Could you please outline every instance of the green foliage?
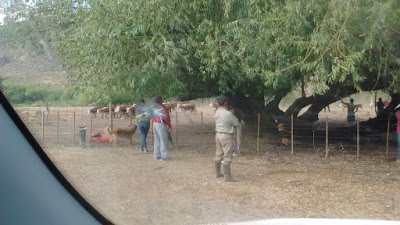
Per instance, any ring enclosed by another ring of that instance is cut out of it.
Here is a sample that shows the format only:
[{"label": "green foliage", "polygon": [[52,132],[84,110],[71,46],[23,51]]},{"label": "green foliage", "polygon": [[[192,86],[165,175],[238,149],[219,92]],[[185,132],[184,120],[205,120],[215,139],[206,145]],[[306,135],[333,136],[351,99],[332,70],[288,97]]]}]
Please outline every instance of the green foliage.
[{"label": "green foliage", "polygon": [[303,82],[312,87],[314,92],[321,94],[334,87],[354,87],[359,90],[376,88],[377,79],[382,77],[390,83],[389,89],[393,92],[399,91],[400,41],[398,29],[400,25],[400,2],[396,0],[308,0],[294,1],[266,0],[196,1],[172,0],[90,0],[86,1],[66,0],[41,0],[33,7],[27,7],[15,0],[11,12],[17,15],[7,21],[0,38],[23,47],[46,52],[46,45],[54,48],[61,58],[64,66],[84,93],[77,96],[81,103],[105,103],[111,99],[116,102],[156,95],[171,96],[205,96],[218,93],[241,94],[252,97],[273,95],[278,91],[295,89]]},{"label": "green foliage", "polygon": [[70,92],[68,89],[56,87],[48,87],[40,86],[33,84],[20,84],[7,81],[3,82],[3,86],[2,90],[5,95],[9,101],[13,104],[24,105],[30,105],[35,104],[40,105],[44,105],[44,102],[52,103],[54,105],[62,105],[64,104],[69,105],[73,105],[74,101],[73,100],[73,95],[65,94],[66,92]]}]

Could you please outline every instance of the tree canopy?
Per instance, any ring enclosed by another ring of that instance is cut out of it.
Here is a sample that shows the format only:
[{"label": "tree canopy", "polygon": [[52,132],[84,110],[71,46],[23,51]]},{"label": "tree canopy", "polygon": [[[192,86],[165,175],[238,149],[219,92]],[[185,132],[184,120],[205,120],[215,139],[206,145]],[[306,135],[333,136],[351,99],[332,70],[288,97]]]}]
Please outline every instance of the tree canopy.
[{"label": "tree canopy", "polygon": [[[358,91],[387,89],[392,93],[400,92],[400,2],[396,0],[254,0],[243,1],[239,0],[224,1],[218,0],[191,1],[177,0],[41,0],[30,6],[15,0],[11,2],[5,27],[1,27],[0,38],[7,43],[33,49],[46,54],[54,50],[61,59],[65,68],[76,80],[76,85],[83,87],[97,87],[100,91],[116,88],[132,93],[138,98],[158,94],[188,98],[205,97],[222,93],[249,97],[263,104],[264,96],[271,97],[270,107],[277,109],[278,102],[291,90],[307,88],[313,92],[313,96],[304,96],[292,110],[298,111],[304,106],[318,102],[322,96],[327,104]],[[314,110],[321,110],[324,106],[316,106]]]}]

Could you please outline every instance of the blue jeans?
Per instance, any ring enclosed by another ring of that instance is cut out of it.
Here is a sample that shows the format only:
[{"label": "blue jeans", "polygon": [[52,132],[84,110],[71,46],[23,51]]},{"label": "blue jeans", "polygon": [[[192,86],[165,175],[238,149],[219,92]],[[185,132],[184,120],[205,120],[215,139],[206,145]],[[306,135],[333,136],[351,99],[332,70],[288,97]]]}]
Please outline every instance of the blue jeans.
[{"label": "blue jeans", "polygon": [[147,149],[146,140],[147,136],[150,126],[150,122],[144,121],[140,121],[138,124],[139,130],[141,134],[142,138],[141,147],[142,149],[145,148]]},{"label": "blue jeans", "polygon": [[397,159],[398,160],[400,160],[400,133],[397,133],[398,150]]}]

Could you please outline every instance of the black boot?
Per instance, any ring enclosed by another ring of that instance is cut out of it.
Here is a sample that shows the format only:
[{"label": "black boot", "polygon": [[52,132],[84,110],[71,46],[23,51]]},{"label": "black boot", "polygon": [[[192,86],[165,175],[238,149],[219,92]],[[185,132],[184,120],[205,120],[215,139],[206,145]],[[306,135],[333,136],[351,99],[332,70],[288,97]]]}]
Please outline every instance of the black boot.
[{"label": "black boot", "polygon": [[224,164],[224,181],[227,182],[233,182],[235,181],[231,176],[230,164]]},{"label": "black boot", "polygon": [[224,176],[220,173],[221,163],[222,162],[215,162],[215,166],[216,178],[222,177]]}]

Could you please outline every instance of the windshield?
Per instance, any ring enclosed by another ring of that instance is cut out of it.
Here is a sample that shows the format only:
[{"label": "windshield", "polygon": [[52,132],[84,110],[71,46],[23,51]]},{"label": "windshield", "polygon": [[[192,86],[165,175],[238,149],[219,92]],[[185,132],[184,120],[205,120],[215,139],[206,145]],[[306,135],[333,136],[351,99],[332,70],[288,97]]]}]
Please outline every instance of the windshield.
[{"label": "windshield", "polygon": [[400,151],[398,145],[400,126],[396,121],[400,119],[399,70],[400,66],[399,53],[400,2],[394,0],[381,2],[360,0],[254,1],[102,0],[30,0],[1,0],[0,5],[0,88],[23,122],[39,143],[45,153],[84,199],[109,220],[116,224],[194,224],[239,222],[278,218],[331,218],[400,220]]}]

